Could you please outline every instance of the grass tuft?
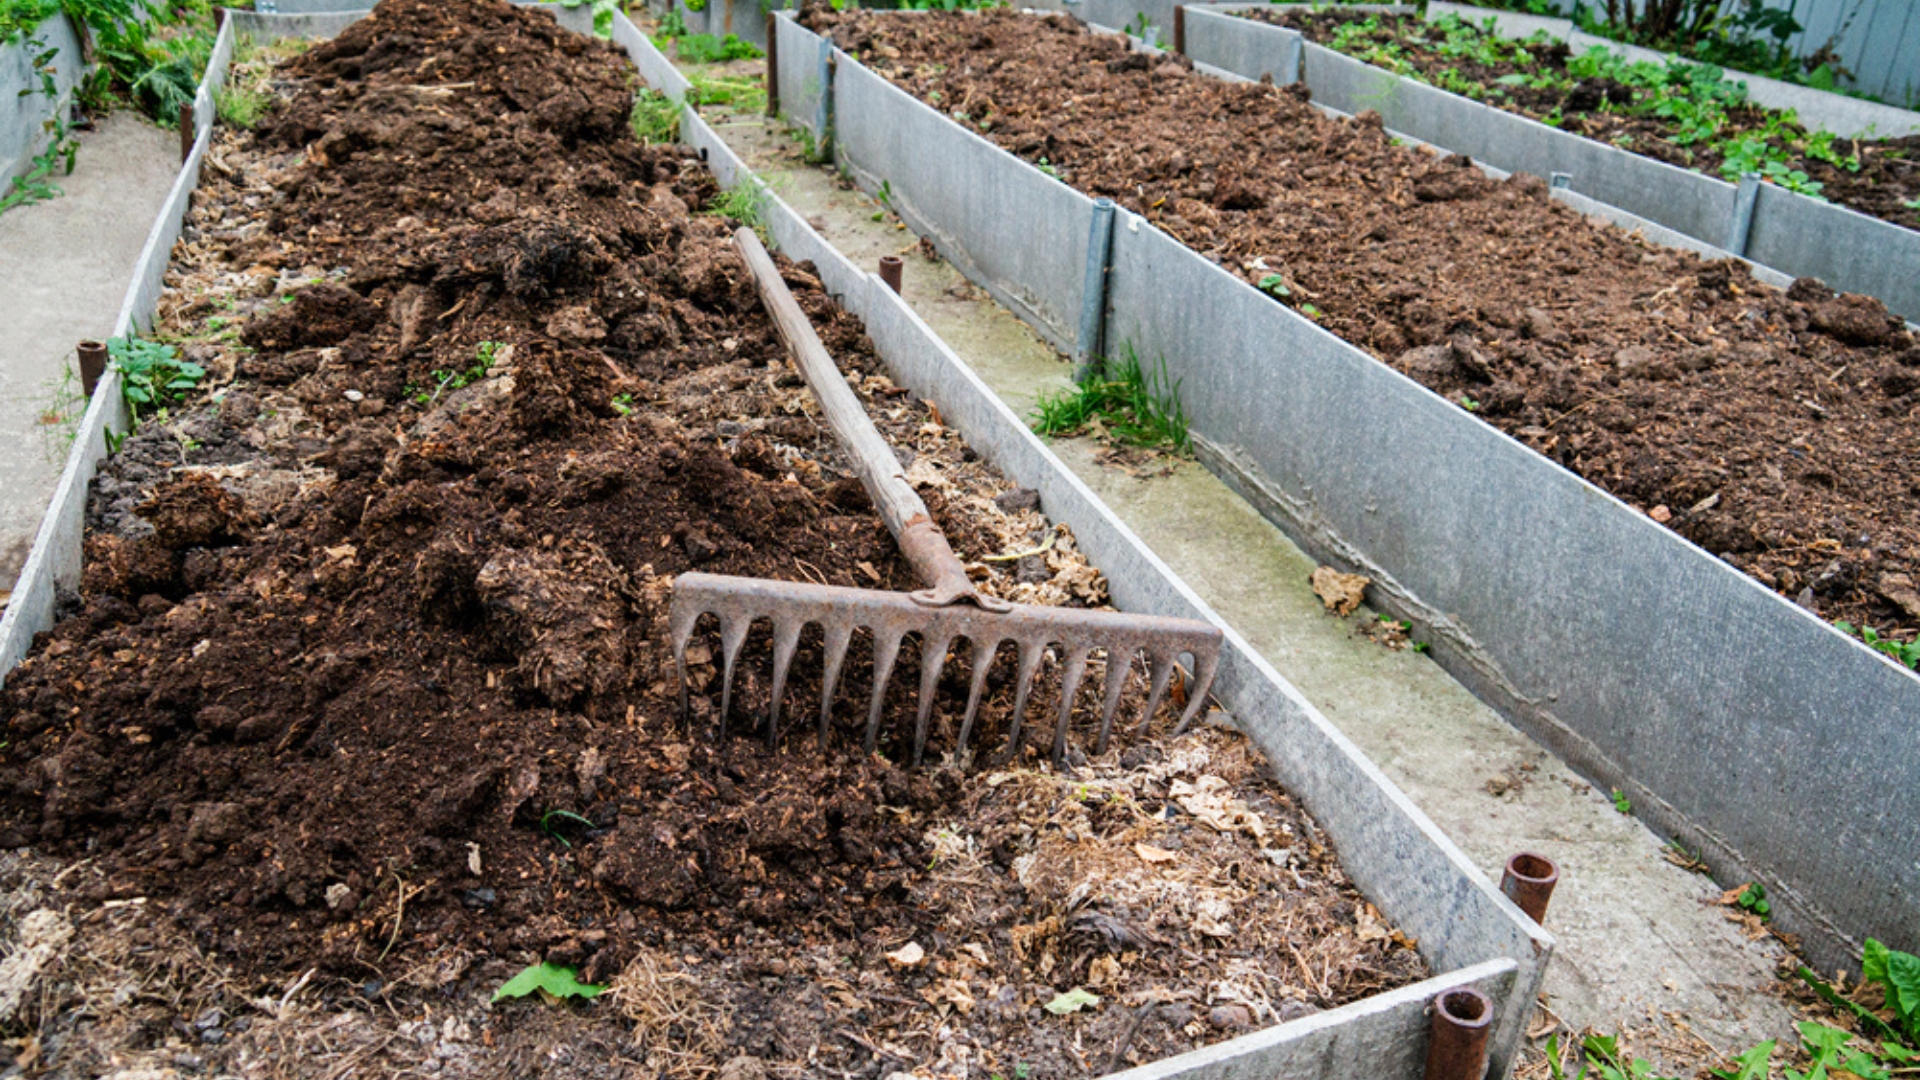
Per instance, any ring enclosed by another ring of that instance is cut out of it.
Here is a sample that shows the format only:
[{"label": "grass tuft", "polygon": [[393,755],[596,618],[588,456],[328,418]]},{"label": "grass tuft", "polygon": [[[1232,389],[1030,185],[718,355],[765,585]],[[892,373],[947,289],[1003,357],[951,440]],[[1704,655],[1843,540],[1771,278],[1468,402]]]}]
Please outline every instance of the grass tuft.
[{"label": "grass tuft", "polygon": [[1187,419],[1179,399],[1180,382],[1170,379],[1163,358],[1150,372],[1144,366],[1130,343],[1117,359],[1108,361],[1101,373],[1070,390],[1042,396],[1036,404],[1034,430],[1048,436],[1073,436],[1098,427],[1105,437],[1123,445],[1169,449],[1182,454],[1192,451]]},{"label": "grass tuft", "polygon": [[679,136],[680,120],[680,106],[665,95],[652,89],[643,89],[638,93],[630,118],[630,127],[636,139],[644,144],[658,144],[676,142]]},{"label": "grass tuft", "polygon": [[692,72],[687,75],[693,86],[694,99],[697,105],[720,105],[736,113],[755,114],[765,110],[766,96],[763,81],[756,78],[718,75],[705,72]]},{"label": "grass tuft", "polygon": [[755,178],[746,178],[732,189],[722,192],[707,206],[706,211],[752,228],[764,241],[768,240],[766,225],[766,211],[769,194],[764,184]]}]

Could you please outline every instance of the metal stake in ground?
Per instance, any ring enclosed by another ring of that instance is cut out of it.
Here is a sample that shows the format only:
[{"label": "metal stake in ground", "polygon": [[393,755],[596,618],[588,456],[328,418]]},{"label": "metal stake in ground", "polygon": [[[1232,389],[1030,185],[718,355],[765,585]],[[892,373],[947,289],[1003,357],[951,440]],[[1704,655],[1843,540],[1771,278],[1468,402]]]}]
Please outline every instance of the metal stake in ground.
[{"label": "metal stake in ground", "polygon": [[760,618],[772,622],[774,666],[767,736],[770,745],[778,740],[778,714],[789,668],[805,625],[818,624],[824,633],[824,672],[820,726],[823,745],[828,736],[835,685],[854,629],[865,626],[873,635],[874,683],[865,732],[865,747],[875,749],[885,690],[906,633],[918,633],[923,654],[912,760],[918,764],[923,755],[934,692],[948,653],[963,638],[971,644],[971,688],[956,746],[964,749],[998,648],[1009,639],[1017,645],[1018,678],[1009,736],[1009,758],[1018,753],[1029,692],[1042,660],[1057,645],[1063,658],[1062,690],[1051,755],[1057,766],[1063,762],[1074,698],[1094,652],[1105,653],[1102,724],[1095,752],[1104,753],[1135,654],[1145,651],[1149,664],[1149,699],[1138,730],[1144,730],[1167,689],[1180,656],[1191,656],[1195,682],[1175,735],[1185,730],[1200,711],[1218,666],[1222,630],[1195,620],[1092,610],[1017,605],[978,592],[886,442],[831,358],[755,233],[743,227],[733,237],[788,350],[909,565],[927,587],[911,594],[693,573],[675,579],[669,627],[681,688],[682,716],[690,718],[685,652],[696,624],[705,613],[719,618],[722,649],[721,734],[730,713],[733,670],[749,628]]},{"label": "metal stake in ground", "polygon": [[79,342],[77,348],[79,368],[83,391],[86,397],[91,398],[99,381],[105,371],[108,357],[106,345],[99,341],[90,339]]},{"label": "metal stake in ground", "polygon": [[194,106],[191,102],[180,105],[178,115],[181,152],[181,160],[184,165],[191,157],[197,134]]},{"label": "metal stake in ground", "polygon": [[896,255],[880,256],[878,261],[879,275],[884,283],[897,295],[901,294],[902,287],[903,259]]},{"label": "metal stake in ground", "polygon": [[766,37],[765,62],[766,98],[765,115],[776,119],[779,115],[779,61],[778,38],[779,19],[776,12],[769,11],[766,17]]},{"label": "metal stake in ground", "polygon": [[1506,865],[1501,884],[1501,891],[1537,923],[1544,924],[1544,916],[1559,875],[1557,866],[1551,859],[1535,854],[1523,852],[1511,857]]},{"label": "metal stake in ground", "polygon": [[1481,1080],[1486,1074],[1490,1028],[1493,1012],[1491,1001],[1475,989],[1463,987],[1441,993],[1432,1002],[1432,1024],[1424,1080]]}]

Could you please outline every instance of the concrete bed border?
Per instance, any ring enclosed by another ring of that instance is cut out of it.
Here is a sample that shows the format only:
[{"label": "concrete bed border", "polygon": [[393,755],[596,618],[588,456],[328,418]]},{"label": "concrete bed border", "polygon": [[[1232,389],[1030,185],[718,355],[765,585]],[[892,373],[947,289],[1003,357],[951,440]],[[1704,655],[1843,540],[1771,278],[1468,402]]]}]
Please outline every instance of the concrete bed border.
[{"label": "concrete bed border", "polygon": [[[1229,647],[1215,691],[1256,739],[1341,852],[1346,871],[1391,920],[1420,939],[1420,951],[1439,974],[1415,984],[1130,1071],[1129,1077],[1201,1080],[1258,1074],[1288,1080],[1350,1080],[1417,1076],[1424,1061],[1429,1002],[1438,994],[1461,987],[1477,989],[1496,1003],[1495,1076],[1507,1074],[1552,947],[1552,938],[1530,921],[1353,746],[1229,630]],[[877,276],[854,267],[783,202],[768,193],[766,218],[776,244],[792,258],[812,261],[835,298],[863,319],[881,354],[902,381],[933,398],[970,443],[1017,482],[1038,490],[1050,515],[1073,524],[1082,546],[1109,576],[1116,602],[1128,608],[1215,618],[1205,605],[1090,492]],[[0,631],[0,679],[28,652],[34,633],[53,624],[56,590],[77,585],[87,486],[105,450],[105,432],[127,426],[116,375],[108,373],[95,392],[52,505]],[[198,97],[199,137],[150,235],[118,321],[119,334],[150,323],[211,137],[213,101],[238,37],[330,37],[366,14],[365,10],[301,15],[230,12]],[[725,186],[760,183],[693,108],[682,106],[683,141],[696,149]],[[652,86],[683,100],[689,84],[630,21],[618,15],[613,33]],[[585,14],[554,8],[557,20],[574,31],[590,30]]]},{"label": "concrete bed border", "polygon": [[[1511,172],[1525,171],[1546,178],[1562,173],[1566,189],[1698,242],[1687,246],[1729,253],[1793,277],[1814,276],[1843,291],[1872,294],[1909,321],[1920,321],[1920,232],[1766,183],[1732,183],[1559,129],[1382,69],[1305,40],[1299,32],[1232,15],[1240,10],[1273,8],[1271,3],[1184,4],[1184,53],[1209,74],[1307,84],[1317,104],[1348,115],[1372,109],[1391,131]],[[1117,27],[1144,13],[1164,44],[1173,18],[1173,0],[1033,0],[1041,8],[1063,10],[1099,28]],[[1817,111],[1856,130],[1871,120],[1920,132],[1920,114],[1781,83],[1802,98],[1813,95],[1850,104]],[[1574,37],[1588,45],[1604,44],[1631,56],[1665,57],[1575,32]],[[1344,9],[1418,14],[1408,5],[1342,5]]]},{"label": "concrete bed border", "polygon": [[[1105,301],[1096,300],[1106,340],[1166,361],[1181,391],[1204,463],[1316,557],[1372,576],[1380,605],[1415,624],[1449,672],[1588,777],[1626,792],[1651,827],[1701,852],[1721,882],[1759,881],[1770,891],[1781,926],[1801,935],[1809,956],[1823,970],[1854,963],[1868,934],[1911,952],[1920,942],[1920,796],[1920,725],[1920,679],[1607,494],[1269,298],[1128,212],[1116,211]],[[830,146],[864,187],[889,183],[893,206],[961,269],[1062,348],[1076,342],[1092,201],[955,123],[781,15],[779,90],[788,121],[819,135],[820,117],[831,116]],[[831,109],[822,107],[826,73],[831,72]]]}]

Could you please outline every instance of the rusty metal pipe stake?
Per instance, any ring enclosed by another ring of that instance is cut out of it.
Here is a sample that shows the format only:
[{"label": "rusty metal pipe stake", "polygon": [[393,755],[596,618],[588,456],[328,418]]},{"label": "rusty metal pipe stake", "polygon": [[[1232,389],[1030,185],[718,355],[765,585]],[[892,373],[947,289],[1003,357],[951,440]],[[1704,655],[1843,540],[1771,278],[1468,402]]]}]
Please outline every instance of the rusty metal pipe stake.
[{"label": "rusty metal pipe stake", "polygon": [[1557,865],[1552,860],[1537,854],[1522,852],[1511,857],[1506,864],[1501,885],[1502,892],[1536,923],[1544,923],[1544,916],[1559,876]]},{"label": "rusty metal pipe stake", "polygon": [[195,113],[194,106],[190,103],[180,105],[178,115],[180,136],[181,158],[183,164],[190,159],[197,136]]},{"label": "rusty metal pipe stake", "polygon": [[1432,1025],[1424,1080],[1483,1080],[1487,1067],[1488,1045],[1493,1009],[1490,1000],[1480,992],[1469,988],[1457,988],[1437,995],[1432,1004]]},{"label": "rusty metal pipe stake", "polygon": [[765,112],[768,117],[776,119],[779,115],[779,63],[778,40],[778,19],[776,14],[770,11],[766,18],[766,47],[765,51],[766,71],[766,101]]},{"label": "rusty metal pipe stake", "polygon": [[1186,35],[1185,31],[1186,13],[1186,5],[1176,5],[1173,9],[1172,38],[1172,52],[1183,57],[1186,53]]},{"label": "rusty metal pipe stake", "polygon": [[902,286],[903,261],[901,257],[896,255],[881,256],[878,261],[879,269],[879,274],[885,284],[897,295],[901,294]]},{"label": "rusty metal pipe stake", "polygon": [[80,376],[84,394],[91,399],[100,379],[105,373],[108,358],[107,347],[104,343],[96,340],[88,339],[78,343],[77,350]]},{"label": "rusty metal pipe stake", "polygon": [[223,29],[226,20],[227,10],[224,6],[217,6],[213,11],[216,33],[218,33]]}]

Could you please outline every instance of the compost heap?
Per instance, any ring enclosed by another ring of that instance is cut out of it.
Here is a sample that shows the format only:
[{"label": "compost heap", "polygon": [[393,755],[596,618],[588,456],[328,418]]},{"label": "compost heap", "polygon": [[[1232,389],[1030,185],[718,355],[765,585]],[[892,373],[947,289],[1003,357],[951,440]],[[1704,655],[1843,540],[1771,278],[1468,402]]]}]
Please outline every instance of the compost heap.
[{"label": "compost heap", "polygon": [[1551,200],[1539,177],[1487,178],[1467,158],[1396,145],[1374,112],[1339,120],[1308,105],[1306,87],[1227,83],[1192,72],[1184,58],[1130,53],[1120,36],[1094,34],[1065,18],[1002,11],[916,15],[816,10],[805,19],[903,87],[1009,151],[1045,166],[1080,191],[1109,197],[1245,280],[1822,616],[1913,636],[1920,623],[1920,462],[1911,433],[1920,414],[1920,343],[1879,301],[1802,279],[1785,291],[1755,281],[1747,264],[1657,247]]},{"label": "compost heap", "polygon": [[[577,1019],[618,1029],[604,1051],[673,1075],[703,1076],[738,1054],[875,1077],[905,1061],[1060,1076],[1100,1044],[1121,1061],[1147,1060],[1420,977],[1418,955],[1346,882],[1328,845],[1240,736],[1216,727],[1082,761],[1080,772],[903,770],[857,750],[868,659],[853,655],[831,746],[800,730],[770,752],[759,739],[716,740],[711,645],[694,645],[695,723],[680,727],[664,626],[672,575],[690,569],[900,590],[912,581],[791,366],[715,206],[718,189],[689,152],[630,140],[630,70],[616,53],[505,3],[385,0],[370,18],[287,65],[279,103],[253,135],[221,134],[176,257],[161,321],[211,373],[203,395],[147,422],[103,470],[92,495],[82,595],[1,690],[0,844],[87,862],[38,876],[14,856],[12,896],[98,908],[77,934],[136,933],[144,956],[172,919],[192,943],[167,989],[121,994],[124,971],[42,999],[40,1035],[74,1071],[177,1040],[246,1047],[245,1023],[273,1024],[279,1060],[399,1062],[449,1046],[491,1062],[478,1075],[558,1060],[524,1031],[573,1016],[538,1003],[482,1004],[520,966],[543,960],[614,990]],[[804,265],[782,271],[986,591],[1029,602],[1100,604],[1105,584],[1026,492],[1010,491],[930,409],[887,381],[856,321],[836,308]],[[299,993],[344,1012],[317,1043],[286,1026]],[[965,664],[949,666],[933,746],[950,751]],[[883,748],[912,720],[912,662],[894,678]],[[749,650],[734,731],[765,711],[769,693]],[[1002,656],[985,714],[1004,731],[1011,657]],[[267,994],[208,999],[211,969]],[[379,1007],[428,1019],[396,1042]],[[818,674],[792,689],[786,715],[810,713]],[[1043,671],[1033,714],[1058,695]],[[137,1033],[112,1044],[103,1016]]]}]

